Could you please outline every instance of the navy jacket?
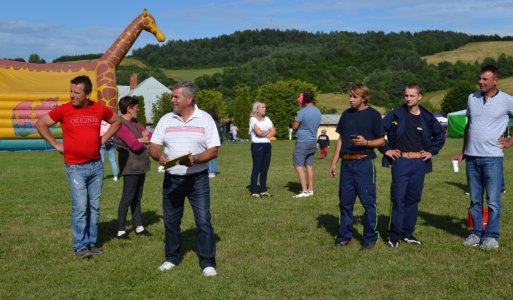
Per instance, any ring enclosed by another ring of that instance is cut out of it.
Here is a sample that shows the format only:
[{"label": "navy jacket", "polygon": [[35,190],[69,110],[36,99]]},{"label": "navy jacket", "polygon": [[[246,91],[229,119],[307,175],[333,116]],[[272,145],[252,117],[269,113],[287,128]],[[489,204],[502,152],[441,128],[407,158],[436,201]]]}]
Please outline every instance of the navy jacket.
[{"label": "navy jacket", "polygon": [[[428,151],[434,156],[438,154],[445,142],[445,132],[440,124],[433,114],[419,105],[421,116],[422,138],[424,151]],[[403,106],[387,114],[383,120],[384,128],[387,135],[387,139],[384,146],[379,148],[380,152],[384,154],[388,150],[397,148],[396,146],[399,139],[405,132],[406,114],[409,113],[405,104]],[[389,167],[392,162],[391,158],[383,154],[382,166]],[[425,168],[425,172],[428,173],[432,171],[432,161],[430,159],[426,161]]]}]

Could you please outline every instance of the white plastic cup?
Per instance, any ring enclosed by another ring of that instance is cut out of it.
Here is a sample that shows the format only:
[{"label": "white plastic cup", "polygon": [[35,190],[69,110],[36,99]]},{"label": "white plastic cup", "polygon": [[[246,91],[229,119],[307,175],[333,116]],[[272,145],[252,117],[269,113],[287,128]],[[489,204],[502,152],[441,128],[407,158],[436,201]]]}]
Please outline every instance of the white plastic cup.
[{"label": "white plastic cup", "polygon": [[453,171],[455,172],[459,172],[458,160],[452,160]]}]

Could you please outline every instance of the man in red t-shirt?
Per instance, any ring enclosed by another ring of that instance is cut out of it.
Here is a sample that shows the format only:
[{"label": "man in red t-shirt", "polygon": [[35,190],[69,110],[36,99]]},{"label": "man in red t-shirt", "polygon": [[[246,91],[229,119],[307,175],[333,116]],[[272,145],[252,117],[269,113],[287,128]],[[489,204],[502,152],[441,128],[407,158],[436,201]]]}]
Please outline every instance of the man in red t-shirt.
[{"label": "man in red t-shirt", "polygon": [[[121,120],[113,111],[106,107],[90,100],[92,89],[91,79],[84,75],[71,79],[70,96],[70,102],[57,107],[37,120],[35,126],[42,137],[61,154],[63,154],[72,196],[72,217],[71,224],[73,236],[73,247],[76,255],[81,258],[86,258],[94,254],[101,254],[102,250],[96,245],[99,219],[99,204],[103,182],[103,165],[100,159],[100,146],[106,142],[121,127]],[[52,135],[49,128],[60,121],[63,134],[63,143],[59,143]],[[99,134],[102,119],[111,124],[109,129],[101,138]]]}]

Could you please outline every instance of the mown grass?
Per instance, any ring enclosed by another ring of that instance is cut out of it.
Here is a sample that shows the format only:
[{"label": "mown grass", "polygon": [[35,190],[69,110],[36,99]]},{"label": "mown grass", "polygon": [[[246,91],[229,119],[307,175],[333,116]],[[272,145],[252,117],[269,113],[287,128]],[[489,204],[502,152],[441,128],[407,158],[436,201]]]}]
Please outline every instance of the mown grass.
[{"label": "mown grass", "polygon": [[[142,207],[145,226],[155,235],[151,238],[135,238],[131,243],[115,240],[117,211],[122,182],[113,182],[109,175],[104,181],[99,236],[104,255],[86,261],[77,259],[71,249],[70,216],[70,195],[61,155],[51,152],[1,153],[0,194],[0,299],[50,298],[55,299],[111,298],[238,299],[286,298],[326,299],[443,298],[447,299],[484,298],[508,298],[513,296],[509,273],[513,266],[512,219],[511,205],[512,151],[506,150],[506,182],[508,191],[504,200],[501,247],[497,251],[489,252],[463,247],[461,243],[468,233],[467,222],[468,197],[463,192],[466,187],[465,172],[453,173],[449,159],[461,148],[461,140],[450,140],[434,162],[434,172],[427,176],[416,234],[425,243],[420,247],[402,245],[397,250],[386,246],[386,229],[388,222],[390,171],[377,165],[378,207],[378,229],[380,236],[376,249],[360,253],[358,244],[361,240],[363,209],[358,202],[355,207],[355,224],[354,243],[346,249],[331,249],[338,223],[338,180],[328,177],[329,161],[315,159],[316,180],[315,197],[301,199],[291,198],[300,188],[291,161],[293,141],[274,142],[268,186],[273,198],[254,199],[249,196],[248,188],[251,166],[250,143],[221,145],[218,176],[211,180],[213,222],[217,243],[218,278],[204,278],[198,265],[194,219],[187,203],[182,224],[183,262],[170,272],[162,273],[156,269],[163,261],[163,242],[164,238],[161,201],[162,176],[154,167],[147,177]],[[106,174],[111,174],[107,163]]]},{"label": "mown grass", "polygon": [[[322,93],[317,96],[316,100],[318,101],[318,105],[328,108],[334,108],[337,110],[337,114],[341,114],[345,110],[350,107],[349,102],[349,95],[346,93]],[[371,99],[370,104],[377,110],[383,114],[387,112],[385,108],[373,105]]]},{"label": "mown grass", "polygon": [[223,73],[224,69],[225,68],[219,67],[215,68],[211,68],[193,69],[167,69],[163,68],[161,69],[167,77],[171,78],[177,81],[186,80],[184,81],[194,82],[195,79],[203,75],[212,75],[215,73]]},{"label": "mown grass", "polygon": [[427,61],[428,64],[437,64],[444,61],[455,64],[458,61],[465,63],[473,63],[477,61],[480,62],[484,60],[484,58],[489,57],[497,58],[502,54],[509,56],[513,55],[513,41],[492,41],[490,42],[479,42],[469,43],[459,48],[449,51],[441,52],[431,55],[422,57]]}]

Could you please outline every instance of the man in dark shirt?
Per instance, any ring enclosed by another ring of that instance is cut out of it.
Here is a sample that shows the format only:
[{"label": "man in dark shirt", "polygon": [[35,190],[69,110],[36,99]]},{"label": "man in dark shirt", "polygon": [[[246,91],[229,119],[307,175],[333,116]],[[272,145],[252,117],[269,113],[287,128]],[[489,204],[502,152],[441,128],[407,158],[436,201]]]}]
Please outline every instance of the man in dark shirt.
[{"label": "man in dark shirt", "polygon": [[419,245],[423,243],[413,235],[418,216],[418,205],[421,199],[425,175],[433,170],[431,158],[438,153],[445,143],[445,133],[436,118],[428,111],[419,105],[422,98],[420,86],[416,84],[409,84],[405,89],[405,104],[387,115],[383,120],[385,131],[387,135],[387,143],[379,150],[384,154],[383,161],[383,166],[387,167],[391,165],[392,180],[391,187],[391,220],[389,224],[389,246],[395,248],[399,246],[399,241],[414,245]]},{"label": "man in dark shirt", "polygon": [[370,95],[368,87],[362,84],[356,84],[351,88],[349,102],[351,107],[344,111],[338,123],[336,131],[339,135],[329,172],[330,177],[335,178],[338,159],[342,158],[339,183],[339,193],[340,221],[338,233],[333,247],[338,248],[350,245],[353,237],[353,210],[357,195],[365,210],[363,238],[361,250],[368,250],[373,248],[378,238],[378,234],[376,230],[377,222],[376,197],[376,176],[374,160],[377,157],[373,149],[384,145],[384,132],[382,120],[380,113],[368,105]]}]

